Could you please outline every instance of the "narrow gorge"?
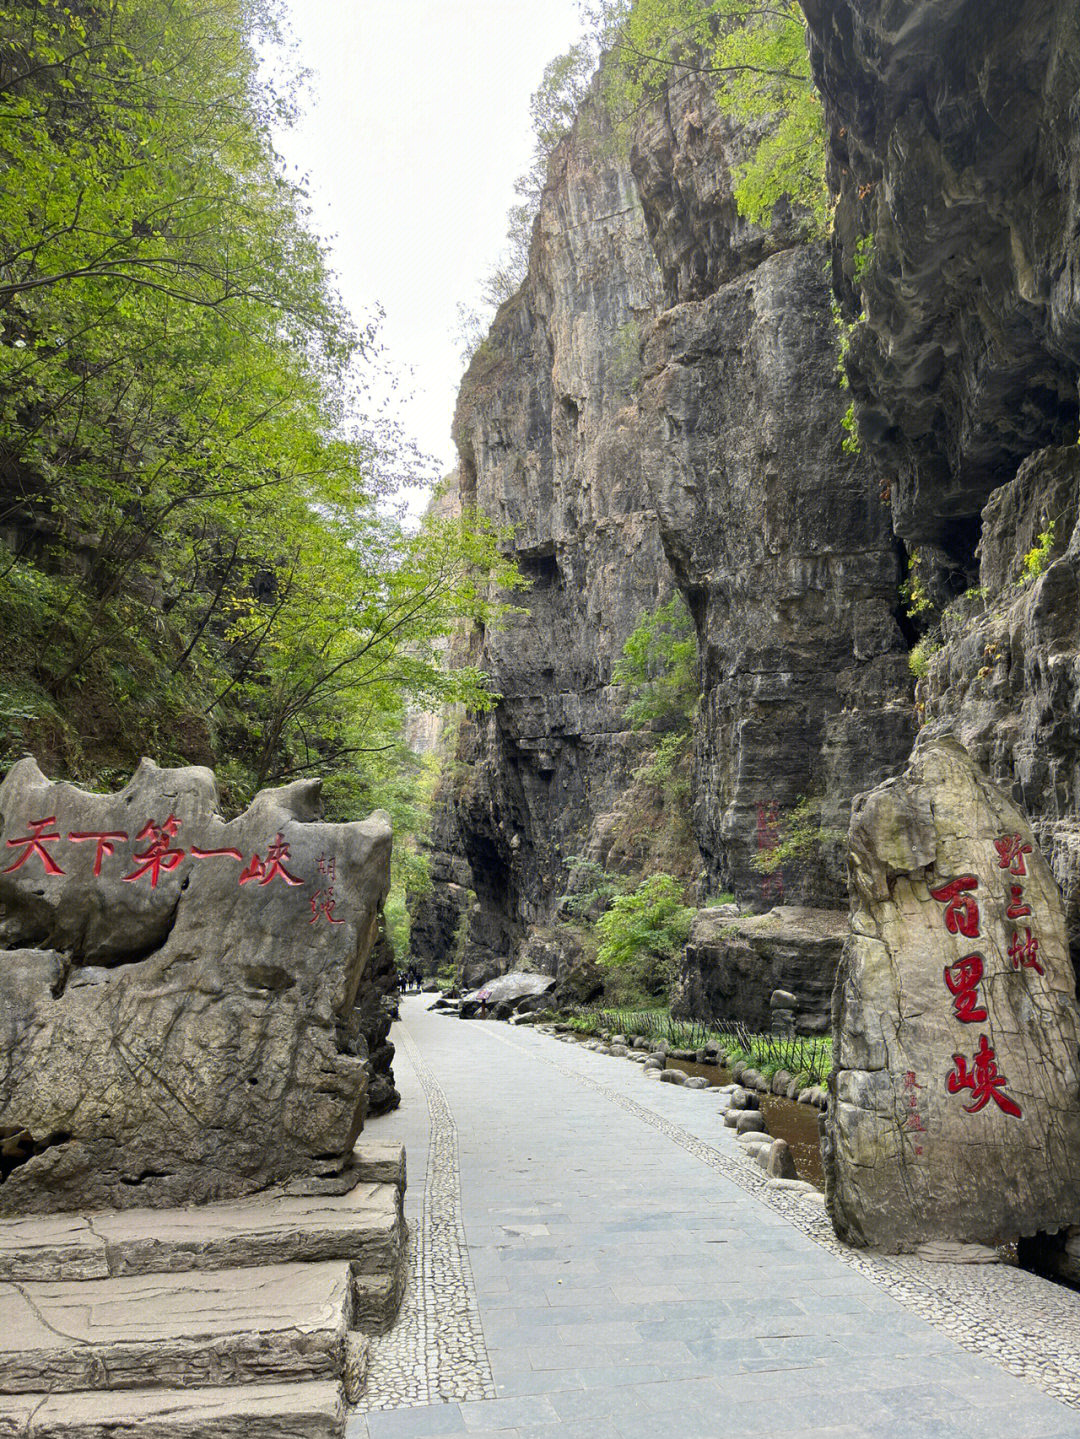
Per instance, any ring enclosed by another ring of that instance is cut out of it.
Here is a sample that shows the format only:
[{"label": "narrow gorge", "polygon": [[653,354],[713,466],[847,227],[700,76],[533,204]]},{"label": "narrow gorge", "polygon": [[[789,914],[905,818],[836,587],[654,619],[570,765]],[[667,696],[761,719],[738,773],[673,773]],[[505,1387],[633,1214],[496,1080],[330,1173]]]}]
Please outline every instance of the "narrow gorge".
[{"label": "narrow gorge", "polygon": [[[631,727],[613,670],[640,616],[681,593],[697,631],[699,680],[685,864],[698,904],[729,891],[743,910],[847,911],[842,837],[853,796],[900,772],[922,727],[949,727],[1025,806],[1064,890],[1074,950],[1080,939],[1080,838],[1076,727],[1077,646],[1078,304],[1076,81],[1080,26],[1071,7],[901,6],[855,0],[838,6],[805,1],[810,49],[828,131],[830,184],[838,198],[830,241],[814,240],[805,212],[780,203],[767,230],[740,217],[732,179],[760,135],[718,108],[710,78],[679,72],[625,132],[614,133],[597,81],[550,165],[523,287],[503,305],[462,382],[454,431],[460,459],[450,493],[513,531],[513,554],[531,584],[516,618],[458,641],[461,652],[490,672],[501,700],[490,714],[465,716],[435,805],[432,894],[414,907],[413,951],[433,971],[456,943],[470,984],[520,965],[572,971],[576,945],[557,921],[582,860],[629,875],[649,868],[623,844],[625,799],[656,735]],[[714,922],[682,977],[684,1006],[723,1010],[703,973],[734,933]],[[754,863],[809,800],[817,837],[770,874]],[[1045,552],[1038,575],[1023,559],[1042,539]]]}]

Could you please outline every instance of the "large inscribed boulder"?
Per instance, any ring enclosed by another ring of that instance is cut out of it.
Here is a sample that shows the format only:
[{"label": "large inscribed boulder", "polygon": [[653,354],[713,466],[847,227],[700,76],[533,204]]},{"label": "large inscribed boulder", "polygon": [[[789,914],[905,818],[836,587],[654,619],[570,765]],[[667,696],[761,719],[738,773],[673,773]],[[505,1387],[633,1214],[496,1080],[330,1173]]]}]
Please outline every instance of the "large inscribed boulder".
[{"label": "large inscribed boulder", "polygon": [[957,740],[939,735],[918,743],[907,772],[855,800],[850,829],[852,928],[834,990],[835,1066],[826,1135],[827,1202],[835,1229],[847,1242],[901,1252],[938,1238],[991,1245],[1080,1220],[1080,1028],[1060,895],[1022,812],[981,772]]},{"label": "large inscribed boulder", "polygon": [[389,879],[391,830],[384,814],[353,825],[319,823],[319,781],[303,781],[258,794],[247,811],[229,823],[220,819],[214,775],[204,768],[161,769],[145,759],[122,792],[104,796],[47,780],[32,758],[14,765],[0,788],[0,1214],[92,1207],[165,1206],[233,1197],[299,1174],[341,1170],[364,1120],[366,1065],[357,1045],[356,996],[374,944]]}]

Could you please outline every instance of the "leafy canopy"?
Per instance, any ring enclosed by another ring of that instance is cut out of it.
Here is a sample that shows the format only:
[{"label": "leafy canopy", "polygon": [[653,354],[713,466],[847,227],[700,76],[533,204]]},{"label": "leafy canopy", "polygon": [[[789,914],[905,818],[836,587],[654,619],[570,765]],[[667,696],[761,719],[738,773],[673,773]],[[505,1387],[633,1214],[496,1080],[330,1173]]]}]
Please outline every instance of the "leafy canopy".
[{"label": "leafy canopy", "polygon": [[683,903],[682,887],[672,875],[656,874],[644,880],[632,893],[614,896],[610,908],[597,920],[596,929],[600,942],[597,958],[601,966],[624,966],[651,960],[672,961],[686,943],[694,911]]},{"label": "leafy canopy", "polygon": [[406,701],[461,700],[481,709],[495,698],[476,669],[444,671],[440,649],[462,619],[496,623],[517,580],[502,537],[477,515],[429,523],[410,534],[395,516],[389,497],[424,467],[371,397],[380,365],[375,316],[357,324],[338,299],[299,184],[287,178],[271,144],[271,126],[292,116],[292,85],[269,83],[264,59],[280,41],[276,4],[264,0],[14,0],[0,25],[0,527],[0,619],[7,641],[0,683],[0,759],[32,746],[76,778],[111,779],[144,750],[166,761],[217,762],[230,801],[241,804],[256,786],[304,772],[330,773],[342,807],[385,787]]}]

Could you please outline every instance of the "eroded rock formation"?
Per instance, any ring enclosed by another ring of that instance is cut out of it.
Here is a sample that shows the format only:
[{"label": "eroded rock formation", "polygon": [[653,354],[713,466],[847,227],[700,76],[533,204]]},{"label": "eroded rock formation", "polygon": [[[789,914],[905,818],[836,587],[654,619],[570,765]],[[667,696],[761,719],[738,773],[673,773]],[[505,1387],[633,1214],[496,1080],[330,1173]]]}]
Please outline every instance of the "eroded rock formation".
[{"label": "eroded rock formation", "polygon": [[841,451],[846,396],[839,386],[824,250],[804,242],[798,215],[782,214],[768,233],[737,218],[730,179],[748,138],[716,110],[706,84],[683,81],[640,122],[626,159],[611,139],[603,107],[591,98],[551,165],[523,289],[502,307],[462,386],[456,422],[462,498],[514,529],[515,554],[532,583],[527,613],[496,633],[474,636],[469,657],[489,670],[503,699],[489,716],[467,720],[436,823],[436,897],[421,908],[415,933],[421,948],[449,929],[448,885],[464,891],[463,858],[478,900],[470,933],[471,982],[507,968],[528,932],[551,919],[573,855],[607,863],[614,811],[652,737],[631,730],[623,717],[627,695],[612,685],[612,668],[640,615],[682,589],[701,640],[702,697],[693,824],[709,887],[732,886],[752,905],[843,903],[838,858],[824,851],[765,880],[751,862],[801,796],[818,795],[826,827],[844,827],[850,794],[892,772],[908,752],[913,728],[903,639],[896,620],[898,572],[886,507],[865,461]]},{"label": "eroded rock formation", "polygon": [[1076,76],[1080,55],[1080,16],[1071,0],[1027,0],[1021,5],[958,0],[912,6],[894,0],[801,0],[810,27],[812,59],[829,120],[832,183],[837,192],[838,272],[854,312],[864,308],[867,320],[853,335],[850,366],[864,440],[892,485],[896,527],[908,543],[932,543],[970,580],[980,512],[987,499],[1035,450],[1076,439],[1080,351],[1080,245],[1076,223],[1080,196],[1080,133],[1076,121]]},{"label": "eroded rock formation", "polygon": [[221,821],[213,772],[203,768],[161,769],[146,759],[119,794],[99,795],[48,780],[29,757],[14,766],[0,786],[0,1021],[4,1061],[0,1082],[0,1214],[56,1209],[178,1205],[249,1193],[279,1179],[342,1170],[364,1120],[367,1064],[358,1041],[361,994],[389,881],[391,831],[384,814],[349,826],[319,822],[319,782],[303,781],[261,793],[238,819]]},{"label": "eroded rock formation", "polygon": [[[834,273],[850,319],[866,316],[852,334],[850,367],[863,445],[892,495],[894,526],[909,552],[918,555],[924,594],[933,604],[927,673],[918,695],[926,721],[946,723],[1005,788],[1015,787],[1064,894],[1073,956],[1080,956],[1080,794],[1077,790],[1080,579],[1078,408],[1080,369],[1080,129],[1076,122],[1076,76],[1080,58],[1080,12],[1067,0],[1030,0],[1014,6],[960,0],[910,7],[887,0],[802,0],[829,127],[831,180],[839,192]],[[1023,560],[1053,525],[1041,575]]]},{"label": "eroded rock formation", "polygon": [[853,905],[852,930],[834,995],[835,1065],[827,1123],[827,1204],[837,1232],[847,1241],[896,1251],[939,1239],[992,1245],[1080,1220],[1080,1018],[1058,887],[1023,815],[983,774],[955,739],[925,735],[904,775],[858,798],[849,834]]},{"label": "eroded rock formation", "polygon": [[787,991],[795,1002],[790,1006],[792,1027],[798,1034],[823,1034],[830,1028],[832,990],[849,926],[848,912],[782,906],[761,915],[740,918],[721,907],[697,912],[672,990],[672,1009],[675,1014],[743,1023],[752,1030],[767,1031],[773,1026],[774,1008],[770,1001],[777,990]]}]

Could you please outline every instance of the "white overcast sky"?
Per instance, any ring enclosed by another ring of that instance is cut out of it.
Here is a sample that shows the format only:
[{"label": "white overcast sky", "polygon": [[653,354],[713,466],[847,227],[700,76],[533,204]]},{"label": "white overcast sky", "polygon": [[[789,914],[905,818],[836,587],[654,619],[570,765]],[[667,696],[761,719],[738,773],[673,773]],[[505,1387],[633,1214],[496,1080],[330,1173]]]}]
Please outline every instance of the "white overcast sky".
[{"label": "white overcast sky", "polygon": [[300,63],[312,72],[302,123],[277,139],[286,162],[307,174],[318,230],[329,240],[343,298],[359,318],[379,303],[387,314],[381,334],[390,362],[405,379],[398,416],[410,437],[446,471],[455,463],[449,428],[462,367],[455,332],[458,302],[475,303],[477,282],[503,250],[507,209],[515,202],[514,181],[527,168],[533,147],[528,103],[548,61],[567,49],[581,34],[577,0],[288,0]]}]

